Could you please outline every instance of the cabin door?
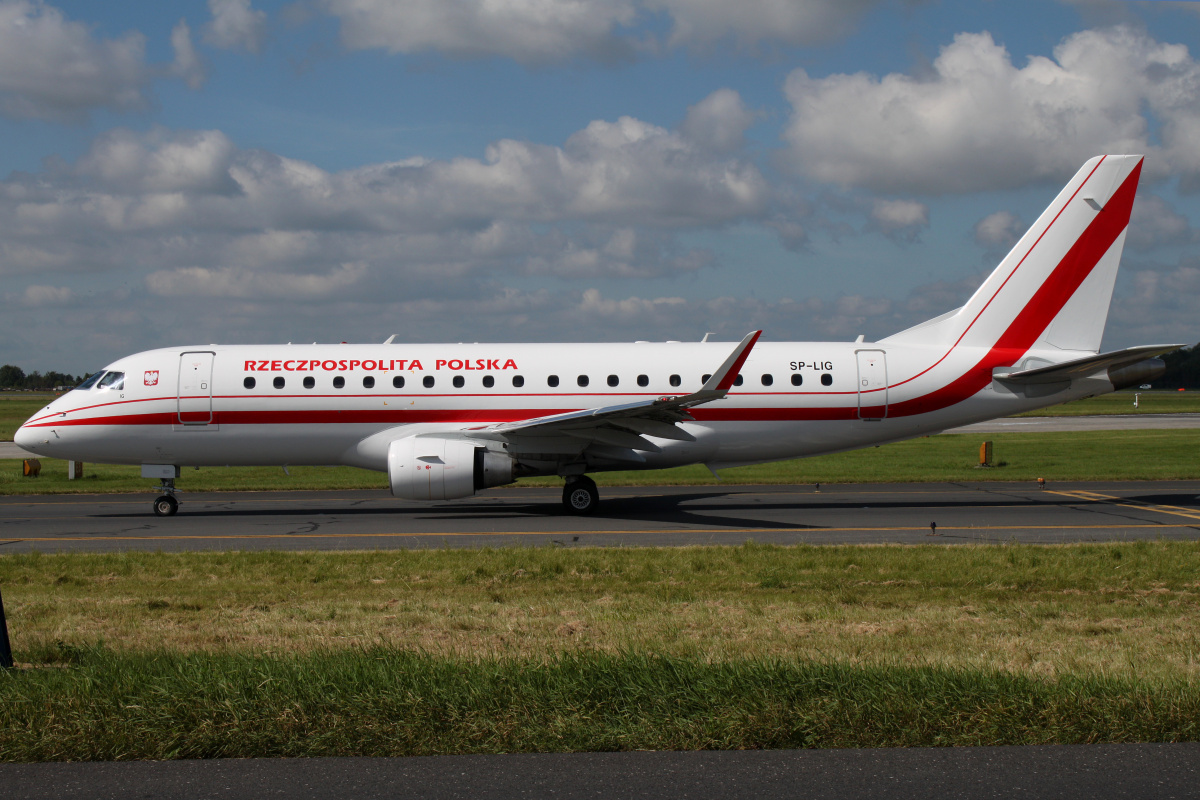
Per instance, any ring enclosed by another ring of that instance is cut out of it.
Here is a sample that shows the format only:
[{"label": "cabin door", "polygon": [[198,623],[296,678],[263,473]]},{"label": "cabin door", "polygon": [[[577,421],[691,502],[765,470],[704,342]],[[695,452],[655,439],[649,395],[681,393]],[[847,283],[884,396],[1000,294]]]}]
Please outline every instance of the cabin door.
[{"label": "cabin door", "polygon": [[885,351],[881,350],[856,350],[857,373],[858,417],[865,420],[878,420],[886,417],[888,408],[888,391],[886,357]]},{"label": "cabin door", "polygon": [[178,422],[183,425],[192,426],[208,426],[212,421],[212,384],[214,352],[185,352],[180,355],[178,386]]}]

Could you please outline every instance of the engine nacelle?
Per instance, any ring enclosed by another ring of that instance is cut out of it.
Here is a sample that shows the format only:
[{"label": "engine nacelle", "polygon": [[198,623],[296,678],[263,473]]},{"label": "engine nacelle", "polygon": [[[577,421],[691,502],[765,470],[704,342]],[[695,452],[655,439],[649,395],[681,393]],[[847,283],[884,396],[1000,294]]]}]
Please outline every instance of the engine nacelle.
[{"label": "engine nacelle", "polygon": [[434,437],[409,437],[391,442],[388,451],[388,474],[392,494],[401,499],[434,501],[468,497],[483,489],[513,482],[513,460],[506,455],[490,452],[472,441]]},{"label": "engine nacelle", "polygon": [[1107,373],[1110,381],[1116,390],[1148,382],[1161,376],[1166,371],[1166,363],[1160,358],[1151,358],[1117,369],[1109,369]]}]

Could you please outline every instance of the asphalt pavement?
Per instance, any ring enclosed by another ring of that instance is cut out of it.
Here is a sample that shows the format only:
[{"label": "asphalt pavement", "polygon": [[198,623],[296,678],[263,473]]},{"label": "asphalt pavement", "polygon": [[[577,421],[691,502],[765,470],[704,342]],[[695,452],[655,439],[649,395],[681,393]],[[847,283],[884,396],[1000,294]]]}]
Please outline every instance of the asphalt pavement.
[{"label": "asphalt pavement", "polygon": [[1022,798],[1054,798],[1058,800],[1150,800],[1200,797],[1200,743],[1061,746],[714,752],[658,752],[449,756],[413,758],[274,759],[19,765],[0,765],[3,796],[15,800],[101,800],[131,798],[247,800],[272,797],[348,800],[540,798],[621,800],[637,798],[795,800],[910,800]]},{"label": "asphalt pavement", "polygon": [[560,489],[502,488],[458,501],[427,504],[399,501],[383,490],[346,492],[310,491],[182,494],[179,515],[156,518],[150,509],[154,494],[25,496],[0,497],[0,553],[42,551],[330,550],[504,546],[673,546],[756,543],[865,544],[1052,543],[1149,539],[1200,539],[1200,481],[1049,483],[1044,487],[1030,483],[876,484],[765,486],[602,487],[600,511],[588,518],[563,514]]}]

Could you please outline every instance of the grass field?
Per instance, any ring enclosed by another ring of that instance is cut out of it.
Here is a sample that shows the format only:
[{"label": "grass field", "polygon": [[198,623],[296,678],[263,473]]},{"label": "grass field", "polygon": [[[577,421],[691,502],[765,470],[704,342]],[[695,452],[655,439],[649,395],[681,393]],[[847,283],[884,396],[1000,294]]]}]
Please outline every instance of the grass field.
[{"label": "grass field", "polygon": [[[721,471],[722,482],[730,484],[776,484],[1004,480],[1141,480],[1200,479],[1200,431],[1196,430],[1144,430],[1023,434],[942,435],[838,454]],[[184,491],[233,491],[301,489],[387,489],[386,474],[345,467],[290,467],[287,475],[280,467],[240,468],[185,469],[176,484]],[[20,460],[0,460],[0,494],[97,493],[151,491],[156,482],[141,478],[138,466],[85,465],[85,478],[68,482],[65,462],[42,458],[42,477],[23,478]],[[711,485],[717,482],[704,466],[665,470],[600,473],[594,476],[600,485]],[[977,468],[979,445],[986,439],[994,442],[994,468]],[[559,478],[520,480],[520,486],[560,486]]]},{"label": "grass field", "polygon": [[1200,552],[1192,543],[1140,543],[1071,546],[773,547],[646,549],[526,549],[321,553],[64,554],[0,556],[0,573],[19,670],[0,676],[0,760],[422,754],[426,753],[1195,740],[1200,734]]}]

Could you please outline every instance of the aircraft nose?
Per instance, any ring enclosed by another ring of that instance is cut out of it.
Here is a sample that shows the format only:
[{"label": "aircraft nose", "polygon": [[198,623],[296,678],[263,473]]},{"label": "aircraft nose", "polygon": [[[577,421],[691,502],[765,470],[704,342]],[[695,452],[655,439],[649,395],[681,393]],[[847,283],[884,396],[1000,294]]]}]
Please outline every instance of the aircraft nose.
[{"label": "aircraft nose", "polygon": [[16,445],[30,452],[37,452],[37,445],[39,441],[39,433],[35,430],[22,425],[14,434],[14,441]]}]

